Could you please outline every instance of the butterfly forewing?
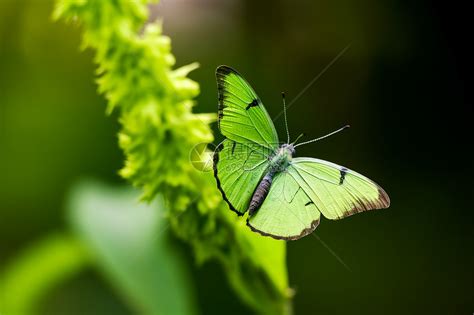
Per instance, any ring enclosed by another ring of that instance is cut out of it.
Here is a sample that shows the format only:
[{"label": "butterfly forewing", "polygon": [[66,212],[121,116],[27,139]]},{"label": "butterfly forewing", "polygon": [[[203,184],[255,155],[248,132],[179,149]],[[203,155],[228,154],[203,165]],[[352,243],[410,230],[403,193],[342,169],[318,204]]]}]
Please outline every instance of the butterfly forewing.
[{"label": "butterfly forewing", "polygon": [[268,164],[268,158],[278,146],[278,137],[273,124],[260,99],[243,77],[234,70],[226,66],[219,66],[216,71],[216,75],[218,87],[218,120],[220,131],[226,138],[214,157],[214,170],[220,191],[232,210],[241,215],[247,211],[252,194],[267,170]]},{"label": "butterfly forewing", "polygon": [[272,121],[259,98],[252,88],[241,75],[231,68],[226,66],[219,66],[216,71],[216,75],[218,88],[218,100],[219,104],[218,113],[218,121],[220,130],[225,137],[239,143],[250,143],[274,149],[278,148],[278,137]]}]

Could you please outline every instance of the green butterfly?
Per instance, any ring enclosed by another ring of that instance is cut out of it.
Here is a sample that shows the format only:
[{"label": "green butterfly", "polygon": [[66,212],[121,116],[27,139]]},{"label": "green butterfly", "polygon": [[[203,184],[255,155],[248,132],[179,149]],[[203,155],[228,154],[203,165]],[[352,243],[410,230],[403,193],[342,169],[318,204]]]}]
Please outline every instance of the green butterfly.
[{"label": "green butterfly", "polygon": [[241,215],[248,211],[247,225],[255,232],[278,239],[295,240],[312,233],[319,224],[321,212],[328,219],[340,219],[362,211],[385,208],[390,205],[389,197],[382,188],[369,179],[344,167],[323,160],[312,158],[293,158],[297,146],[319,140],[340,131],[346,127],[325,136],[298,144],[290,143],[287,129],[288,142],[280,145],[274,125],[258,96],[247,82],[238,72],[227,66],[219,66],[216,71],[218,90],[218,123],[220,131],[226,138],[218,147],[214,155],[214,174],[217,181],[217,185],[230,209]]}]

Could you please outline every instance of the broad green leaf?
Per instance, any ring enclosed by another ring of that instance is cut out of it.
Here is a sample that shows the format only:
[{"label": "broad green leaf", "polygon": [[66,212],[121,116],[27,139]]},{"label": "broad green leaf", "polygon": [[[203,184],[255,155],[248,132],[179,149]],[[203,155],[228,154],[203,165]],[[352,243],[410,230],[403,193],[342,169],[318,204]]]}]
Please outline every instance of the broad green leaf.
[{"label": "broad green leaf", "polygon": [[105,185],[90,181],[79,183],[73,190],[69,203],[69,215],[73,228],[95,256],[98,265],[126,300],[131,304],[135,311],[141,314],[186,315],[196,313],[192,288],[189,282],[188,272],[178,249],[171,244],[167,231],[168,225],[163,216],[163,203],[158,201],[151,204],[139,203],[139,192],[128,188],[112,188]]},{"label": "broad green leaf", "polygon": [[255,263],[261,265],[261,267],[267,274],[279,292],[282,292],[284,296],[290,297],[291,293],[288,284],[288,277],[286,263],[286,243],[280,240],[276,240],[269,238],[264,238],[257,234],[250,231],[244,224],[244,220],[242,218],[241,223],[242,232],[238,235],[250,243],[249,249],[252,249],[255,261]]},{"label": "broad green leaf", "polygon": [[68,235],[59,234],[55,234],[33,244],[24,250],[21,254],[8,264],[6,268],[0,273],[0,314],[19,314],[23,315],[36,314],[40,301],[54,288],[65,281],[71,278],[79,272],[86,266],[90,264],[90,257],[88,252],[85,248],[79,241]]}]

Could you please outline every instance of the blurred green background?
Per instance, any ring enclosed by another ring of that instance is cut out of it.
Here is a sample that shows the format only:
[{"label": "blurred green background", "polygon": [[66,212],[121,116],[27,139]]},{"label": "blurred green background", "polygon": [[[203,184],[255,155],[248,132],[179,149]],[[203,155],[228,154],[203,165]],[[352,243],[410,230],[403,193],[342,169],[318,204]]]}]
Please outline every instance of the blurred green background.
[{"label": "blurred green background", "polygon": [[[172,38],[174,53],[180,66],[197,60],[202,66],[190,76],[202,86],[196,111],[215,112],[217,103],[214,70],[219,64],[227,64],[241,72],[254,87],[273,118],[282,110],[280,91],[286,91],[289,103],[347,46],[351,45],[289,109],[289,127],[293,137],[303,132],[312,137],[320,136],[346,123],[351,124],[352,129],[328,140],[299,149],[297,155],[322,158],[353,168],[380,183],[391,196],[391,209],[362,214],[340,221],[323,220],[315,233],[350,267],[349,271],[312,235],[287,245],[290,282],[297,292],[294,302],[295,314],[471,314],[474,310],[474,276],[472,192],[472,159],[466,150],[472,146],[467,131],[471,103],[467,99],[466,67],[461,50],[466,29],[454,11],[430,2],[355,0],[319,1],[182,0],[164,1],[152,7],[153,17],[163,17],[164,32]],[[83,177],[93,177],[110,183],[125,184],[117,174],[123,163],[123,156],[117,145],[118,124],[115,116],[105,117],[105,100],[97,95],[91,51],[79,52],[80,34],[78,29],[51,21],[53,2],[44,0],[1,0],[0,9],[0,270],[29,244],[51,232],[64,231],[66,198],[72,186]],[[49,294],[42,308],[45,314],[130,314],[129,308],[97,271],[90,269]],[[240,314],[247,311],[231,292],[219,266],[209,263],[198,269],[190,255],[185,258],[192,270],[193,284],[201,314]],[[283,135],[283,118],[276,121],[277,130]]]}]

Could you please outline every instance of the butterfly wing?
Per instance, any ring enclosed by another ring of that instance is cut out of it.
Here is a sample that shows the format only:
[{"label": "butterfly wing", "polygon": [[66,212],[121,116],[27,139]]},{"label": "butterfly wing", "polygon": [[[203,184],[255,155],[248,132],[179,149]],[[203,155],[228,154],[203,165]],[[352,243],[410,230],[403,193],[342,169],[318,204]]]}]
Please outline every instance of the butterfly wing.
[{"label": "butterfly wing", "polygon": [[219,115],[218,120],[220,132],[226,137],[219,151],[214,155],[214,172],[220,191],[232,210],[241,215],[247,211],[249,203],[255,189],[262,178],[268,166],[268,157],[278,146],[278,137],[273,124],[260,99],[243,77],[230,67],[224,66],[219,66],[216,71],[218,90],[218,111]]},{"label": "butterfly wing", "polygon": [[330,162],[311,158],[294,158],[286,171],[276,175],[265,200],[259,210],[246,221],[252,230],[277,239],[295,240],[311,233],[319,225],[320,213],[330,219],[340,219],[359,212],[376,209],[387,208],[390,204],[389,197],[382,188],[369,179],[353,171]]},{"label": "butterfly wing", "polygon": [[364,176],[346,168],[333,163],[322,160],[311,158],[294,158],[288,171],[324,216],[329,219],[340,219],[363,211],[386,208],[390,206],[390,199],[384,190],[374,182]]},{"label": "butterfly wing", "polygon": [[273,123],[259,98],[252,88],[241,75],[231,68],[227,66],[219,66],[216,71],[216,75],[218,88],[218,122],[221,133],[227,138],[240,143],[251,143],[274,149],[278,147],[278,137]]},{"label": "butterfly wing", "polygon": [[298,239],[312,232],[318,226],[320,217],[320,212],[309,196],[305,192],[290,172],[286,171],[275,175],[268,194],[258,211],[247,219],[247,225],[254,231],[266,236],[270,236],[277,239],[293,240]]},{"label": "butterfly wing", "polygon": [[214,174],[216,178],[218,187],[230,208],[239,215],[243,215],[247,209],[251,198],[254,191],[264,174],[268,166],[268,156],[271,151],[259,145],[245,144],[226,139],[215,152],[214,157]]}]

